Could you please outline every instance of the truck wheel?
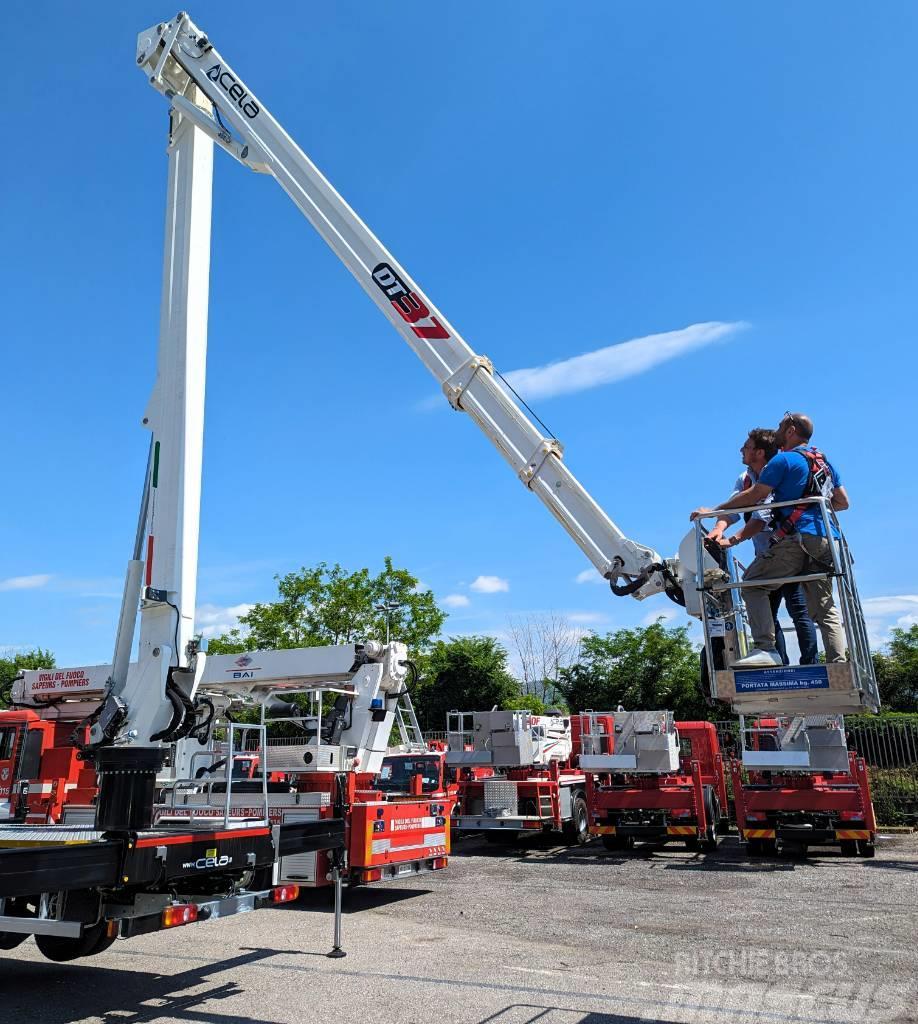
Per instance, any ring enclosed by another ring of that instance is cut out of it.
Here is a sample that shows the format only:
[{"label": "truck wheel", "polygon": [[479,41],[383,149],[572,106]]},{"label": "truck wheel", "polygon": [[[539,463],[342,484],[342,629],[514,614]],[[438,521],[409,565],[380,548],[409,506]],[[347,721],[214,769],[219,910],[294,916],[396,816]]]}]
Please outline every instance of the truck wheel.
[{"label": "truck wheel", "polygon": [[586,844],[589,840],[589,828],[588,809],[584,796],[578,793],[573,799],[571,819],[563,824],[563,832],[566,843],[571,846],[578,846]]},{"label": "truck wheel", "polygon": [[28,934],[22,934],[10,932],[0,932],[0,950],[11,950],[15,948],[28,938]]},{"label": "truck wheel", "polygon": [[718,803],[711,787],[706,787],[704,791],[705,813],[707,820],[707,826],[705,835],[700,844],[702,851],[707,852],[712,852],[716,850],[718,843],[716,828],[720,815]]},{"label": "truck wheel", "polygon": [[686,850],[693,852],[699,850],[699,838],[696,836],[688,836],[684,841]]},{"label": "truck wheel", "polygon": [[607,835],[602,835],[602,843],[606,850],[620,852],[633,850],[634,846],[634,838],[631,836]]},{"label": "truck wheel", "polygon": [[99,924],[86,928],[81,936],[74,938],[46,935],[35,935],[36,944],[41,952],[46,958],[55,962],[64,962],[97,954],[103,951],[113,944],[115,937],[106,935],[106,922],[100,922]]},{"label": "truck wheel", "polygon": [[764,854],[763,840],[759,839],[748,839],[746,842],[746,852],[751,857],[760,857]]},{"label": "truck wheel", "polygon": [[875,846],[872,841],[860,840],[857,842],[859,855],[865,858],[873,858],[875,855]]},{"label": "truck wheel", "polygon": [[855,857],[858,853],[856,840],[841,840],[839,845],[841,854],[844,857]]}]

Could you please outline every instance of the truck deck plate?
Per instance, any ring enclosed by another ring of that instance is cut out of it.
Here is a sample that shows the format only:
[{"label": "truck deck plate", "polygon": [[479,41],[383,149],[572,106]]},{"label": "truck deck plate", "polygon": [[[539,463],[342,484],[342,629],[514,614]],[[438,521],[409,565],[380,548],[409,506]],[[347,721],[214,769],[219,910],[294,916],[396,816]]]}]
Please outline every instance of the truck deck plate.
[{"label": "truck deck plate", "polygon": [[90,843],[102,839],[102,833],[93,829],[82,826],[55,825],[43,826],[14,825],[2,825],[0,829],[0,849],[40,846],[61,846]]}]

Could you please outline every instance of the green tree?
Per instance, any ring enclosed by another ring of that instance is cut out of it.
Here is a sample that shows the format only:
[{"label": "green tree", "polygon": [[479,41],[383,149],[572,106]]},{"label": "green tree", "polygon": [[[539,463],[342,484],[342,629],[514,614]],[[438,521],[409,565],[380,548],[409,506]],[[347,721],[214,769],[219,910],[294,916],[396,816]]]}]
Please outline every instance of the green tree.
[{"label": "green tree", "polygon": [[891,638],[884,651],[874,653],[873,659],[882,701],[886,710],[908,712],[918,711],[918,624],[912,624],[907,630],[899,627],[891,629]]},{"label": "green tree", "polygon": [[0,657],[0,706],[9,706],[9,690],[13,680],[21,671],[42,668],[52,668],[56,665],[54,655],[48,650],[37,648],[31,651],[13,654],[5,657]]},{"label": "green tree", "polygon": [[278,649],[351,643],[371,638],[384,639],[386,635],[386,613],[378,606],[389,605],[389,628],[391,637],[406,643],[413,657],[423,659],[434,636],[438,634],[446,616],[437,606],[430,590],[418,590],[418,579],[407,570],[394,567],[391,558],[386,556],[383,571],[374,576],[365,568],[351,573],[337,564],[331,567],[325,563],[277,577],[278,601],[257,604],[239,620],[241,627],[210,641],[209,650],[213,653],[231,653],[259,649]]},{"label": "green tree", "polygon": [[520,687],[507,668],[507,651],[491,636],[463,636],[435,643],[429,657],[426,674],[412,695],[422,726],[426,731],[441,731],[445,729],[447,713],[452,710],[467,711],[489,710],[496,705],[502,708],[521,698]]},{"label": "green tree", "polygon": [[514,710],[527,711],[537,715],[545,714],[549,708],[558,708],[558,703],[547,704],[539,697],[533,694],[520,693],[520,695],[504,700],[501,704],[501,710]]},{"label": "green tree", "polygon": [[582,639],[580,657],[575,664],[561,671],[558,685],[572,712],[588,709],[613,710],[620,704],[627,710],[667,709],[673,711],[677,720],[707,719],[710,712],[699,687],[699,652],[688,638],[688,628],[684,626],[668,628],[659,621],[652,625],[620,630],[606,635],[590,634]]}]

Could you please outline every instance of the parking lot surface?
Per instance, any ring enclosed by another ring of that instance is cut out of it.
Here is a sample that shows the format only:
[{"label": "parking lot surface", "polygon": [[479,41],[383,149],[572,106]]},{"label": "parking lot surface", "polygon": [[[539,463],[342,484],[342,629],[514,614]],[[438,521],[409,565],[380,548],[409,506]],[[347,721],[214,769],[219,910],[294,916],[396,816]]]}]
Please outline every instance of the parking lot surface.
[{"label": "parking lot surface", "polygon": [[918,1022],[918,835],[883,838],[873,860],[846,859],[829,850],[806,859],[747,860],[735,838],[727,838],[715,854],[689,853],[676,846],[626,856],[608,852],[597,842],[573,851],[541,841],[517,848],[494,848],[474,838],[458,844],[448,869],[412,880],[347,892],[344,931],[345,960],[327,959],[333,929],[328,892],[310,893],[299,904],[120,942],[96,958],[61,965],[44,961],[31,941],[0,958],[0,1021],[50,1024],[164,1022],[251,1024],[398,1022],[402,1024],[629,1024],[640,1021],[674,1024],[707,1021],[795,1024],[799,1022]]}]

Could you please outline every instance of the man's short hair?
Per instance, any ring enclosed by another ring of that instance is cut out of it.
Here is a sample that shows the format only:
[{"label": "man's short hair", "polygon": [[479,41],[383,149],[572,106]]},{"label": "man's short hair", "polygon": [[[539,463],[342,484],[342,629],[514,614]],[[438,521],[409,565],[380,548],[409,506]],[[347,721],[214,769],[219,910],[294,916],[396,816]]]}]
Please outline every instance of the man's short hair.
[{"label": "man's short hair", "polygon": [[813,435],[814,429],[814,425],[812,419],[805,414],[801,413],[787,412],[782,419],[780,426],[782,427],[788,423],[792,424],[795,428],[797,432],[804,440],[809,441]]},{"label": "man's short hair", "polygon": [[770,461],[777,453],[778,449],[776,441],[776,431],[765,428],[755,428],[750,430],[748,436],[750,441],[755,449],[760,449],[764,451],[766,461]]}]

